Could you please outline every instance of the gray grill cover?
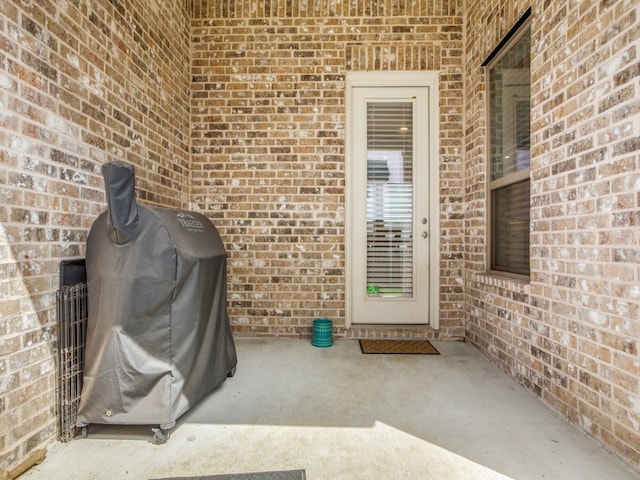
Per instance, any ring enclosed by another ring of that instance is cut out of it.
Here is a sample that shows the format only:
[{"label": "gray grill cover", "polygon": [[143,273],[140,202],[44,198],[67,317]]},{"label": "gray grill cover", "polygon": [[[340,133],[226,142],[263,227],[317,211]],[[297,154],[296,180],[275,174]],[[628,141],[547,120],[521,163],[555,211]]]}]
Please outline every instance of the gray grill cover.
[{"label": "gray grill cover", "polygon": [[163,428],[173,428],[177,418],[223,382],[236,365],[236,351],[226,311],[226,252],[217,230],[207,218],[195,212],[145,207],[135,202],[133,167],[124,163],[111,163],[103,167],[109,210],[97,218],[91,228],[87,242],[86,262],[88,289],[88,323],[83,386],[77,424],[81,427],[94,423],[105,424],[159,425]]}]

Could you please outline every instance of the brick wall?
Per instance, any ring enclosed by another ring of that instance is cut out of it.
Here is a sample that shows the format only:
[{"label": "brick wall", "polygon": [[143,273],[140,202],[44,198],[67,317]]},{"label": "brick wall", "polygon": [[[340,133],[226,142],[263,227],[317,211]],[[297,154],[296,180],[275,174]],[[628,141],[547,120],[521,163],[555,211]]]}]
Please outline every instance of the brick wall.
[{"label": "brick wall", "polygon": [[154,0],[116,1],[0,0],[0,247],[0,451],[0,472],[20,462],[27,453],[48,443],[56,436],[55,353],[56,324],[54,295],[58,287],[58,263],[61,259],[82,256],[88,227],[104,206],[103,184],[99,166],[107,160],[123,159],[137,165],[138,196],[144,202],[178,206],[187,206],[189,179],[189,80],[188,22],[186,2]]},{"label": "brick wall", "polygon": [[[59,259],[82,256],[87,230],[104,205],[100,164],[122,158],[137,165],[139,198],[146,203],[190,207],[206,213],[219,226],[229,251],[230,312],[236,333],[294,335],[308,333],[312,317],[331,316],[342,335],[381,335],[381,330],[341,332],[344,316],[344,78],[348,70],[440,70],[441,338],[466,338],[543,400],[639,469],[640,363],[637,344],[640,336],[639,210],[638,107],[638,5],[626,0],[596,2],[533,1],[533,54],[532,277],[529,284],[485,274],[485,126],[484,80],[480,63],[530,4],[519,0],[470,2],[463,18],[462,1],[272,1],[50,0],[0,1],[0,313],[0,469],[6,469],[55,437],[55,300]],[[386,333],[406,337],[416,333],[398,329]]]},{"label": "brick wall", "polygon": [[309,334],[313,317],[331,317],[339,336],[381,336],[381,330],[344,330],[345,300],[344,203],[345,75],[348,70],[437,70],[441,71],[440,132],[441,278],[440,331],[384,330],[386,336],[439,335],[443,338],[462,338],[462,240],[463,194],[462,169],[462,1],[418,2],[384,0],[346,1],[245,1],[201,0],[193,2],[192,39],[193,78],[192,129],[193,173],[192,206],[215,220],[229,251],[230,317],[236,333],[279,335]]},{"label": "brick wall", "polygon": [[[640,246],[640,130],[638,102],[640,91],[638,3],[623,0],[599,2],[495,1],[470,3],[466,18],[465,85],[466,95],[465,220],[465,298],[468,340],[539,397],[614,452],[640,470]],[[532,53],[531,282],[524,283],[486,274],[485,173],[485,82],[480,64],[530,5],[532,9]]]}]

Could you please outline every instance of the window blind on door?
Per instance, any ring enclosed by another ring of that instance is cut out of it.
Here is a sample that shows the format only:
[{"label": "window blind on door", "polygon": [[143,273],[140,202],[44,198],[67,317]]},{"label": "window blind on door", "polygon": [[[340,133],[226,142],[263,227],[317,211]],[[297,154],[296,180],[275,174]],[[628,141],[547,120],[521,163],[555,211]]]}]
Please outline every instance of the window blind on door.
[{"label": "window blind on door", "polygon": [[413,296],[413,285],[414,281],[413,262],[413,105],[411,101],[392,101],[390,102],[371,102],[367,104],[367,289],[369,296]]}]

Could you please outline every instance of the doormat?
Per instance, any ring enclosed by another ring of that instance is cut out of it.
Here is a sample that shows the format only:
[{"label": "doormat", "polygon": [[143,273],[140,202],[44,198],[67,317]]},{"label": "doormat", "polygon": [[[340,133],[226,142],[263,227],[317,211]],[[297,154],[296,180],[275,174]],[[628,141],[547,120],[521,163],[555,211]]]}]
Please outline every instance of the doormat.
[{"label": "doormat", "polygon": [[416,354],[439,355],[438,351],[429,341],[419,340],[360,340],[360,347],[363,354]]},{"label": "doormat", "polygon": [[175,477],[159,478],[154,480],[306,480],[305,470],[288,470],[286,471],[274,471],[250,473],[228,474],[204,476]]}]

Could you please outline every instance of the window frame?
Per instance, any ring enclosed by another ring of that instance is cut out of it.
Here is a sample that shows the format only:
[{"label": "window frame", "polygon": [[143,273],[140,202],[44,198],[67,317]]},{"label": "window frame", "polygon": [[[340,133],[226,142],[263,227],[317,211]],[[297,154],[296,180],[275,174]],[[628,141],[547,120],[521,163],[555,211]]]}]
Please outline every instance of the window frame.
[{"label": "window frame", "polygon": [[[491,71],[506,55],[510,53],[513,47],[528,31],[531,36],[531,28],[530,11],[527,11],[495,49],[483,63],[486,89],[486,119],[487,123],[486,146],[486,224],[487,251],[486,260],[486,268],[489,273],[529,282],[531,272],[530,265],[527,272],[501,268],[495,264],[495,255],[496,243],[494,239],[495,235],[494,201],[493,197],[495,192],[504,187],[517,184],[525,181],[529,181],[529,200],[531,196],[530,189],[531,185],[530,164],[528,168],[509,173],[492,181],[492,124],[495,115],[492,109],[490,89]],[[531,67],[529,63],[529,89],[530,87]],[[529,240],[530,236],[531,217],[529,215]],[[531,110],[529,110],[529,125],[531,125]],[[529,130],[529,141],[532,135]],[[529,91],[529,101],[532,99]]]}]

